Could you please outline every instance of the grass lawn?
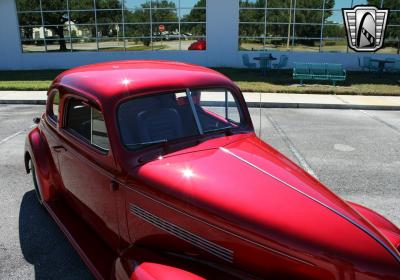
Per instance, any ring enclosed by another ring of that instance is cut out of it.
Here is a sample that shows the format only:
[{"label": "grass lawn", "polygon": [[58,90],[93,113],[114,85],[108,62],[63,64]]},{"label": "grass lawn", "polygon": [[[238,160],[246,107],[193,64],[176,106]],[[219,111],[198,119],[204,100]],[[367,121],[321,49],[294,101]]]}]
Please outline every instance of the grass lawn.
[{"label": "grass lawn", "polygon": [[[292,78],[292,70],[278,71],[270,71],[266,76],[262,76],[258,71],[254,70],[223,68],[215,69],[221,72],[233,80],[243,91],[254,92],[298,93],[331,94],[375,95],[400,95],[400,74],[392,73],[383,73],[381,76],[376,73],[362,72],[348,72],[348,76],[346,82],[339,82],[335,88],[330,82],[307,82],[306,86],[299,86]],[[0,90],[47,90],[51,82],[62,70],[37,70],[33,71],[0,71]]]}]

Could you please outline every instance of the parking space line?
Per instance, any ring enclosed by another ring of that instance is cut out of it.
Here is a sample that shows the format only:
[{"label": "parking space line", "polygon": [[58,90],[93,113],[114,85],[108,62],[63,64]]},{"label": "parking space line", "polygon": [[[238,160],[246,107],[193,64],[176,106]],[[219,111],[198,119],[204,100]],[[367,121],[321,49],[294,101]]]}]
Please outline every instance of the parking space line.
[{"label": "parking space line", "polygon": [[378,117],[371,114],[364,110],[360,110],[360,112],[361,112],[372,119],[383,124],[388,127],[392,129],[397,133],[400,134],[400,129],[385,121]]},{"label": "parking space line", "polygon": [[306,171],[315,178],[318,179],[318,177],[306,160],[297,149],[293,143],[279,125],[269,114],[265,113],[265,115],[274,128],[276,130],[283,140],[288,147],[291,152],[299,162],[303,169]]},{"label": "parking space line", "polygon": [[17,132],[1,140],[0,141],[0,145],[8,141],[21,134],[26,132],[30,129],[36,125],[33,125],[23,130]]}]

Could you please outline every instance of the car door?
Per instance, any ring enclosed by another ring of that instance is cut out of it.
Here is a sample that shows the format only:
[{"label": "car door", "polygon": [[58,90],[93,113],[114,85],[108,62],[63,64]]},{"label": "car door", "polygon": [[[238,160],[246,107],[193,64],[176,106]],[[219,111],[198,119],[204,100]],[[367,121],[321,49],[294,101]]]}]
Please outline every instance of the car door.
[{"label": "car door", "polygon": [[92,107],[84,100],[74,97],[67,97],[64,103],[62,130],[60,128],[60,144],[61,150],[58,157],[62,180],[66,190],[66,196],[68,204],[113,248],[117,248],[119,239],[117,214],[116,207],[116,193],[112,187],[114,183],[113,179],[114,163],[112,154],[110,148],[109,140],[103,114],[97,109]]},{"label": "car door", "polygon": [[45,124],[41,126],[45,136],[52,155],[53,161],[57,169],[60,167],[58,165],[57,150],[58,143],[57,134],[59,118],[59,107],[60,93],[57,88],[50,92],[48,97],[46,109]]}]

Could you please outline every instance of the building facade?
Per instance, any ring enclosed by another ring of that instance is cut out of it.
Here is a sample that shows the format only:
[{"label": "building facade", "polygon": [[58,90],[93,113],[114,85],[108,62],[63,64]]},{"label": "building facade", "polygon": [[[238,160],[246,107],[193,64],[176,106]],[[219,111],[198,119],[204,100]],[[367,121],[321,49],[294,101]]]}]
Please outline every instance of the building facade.
[{"label": "building facade", "polygon": [[[245,67],[246,61],[243,56],[248,55],[249,61],[262,53],[270,53],[274,56],[287,55],[290,68],[293,62],[323,62],[342,63],[346,69],[359,69],[359,60],[366,55],[371,56],[400,58],[400,0],[394,0],[142,0],[0,0],[0,69],[63,69],[85,64],[111,60],[140,59],[158,59],[183,61],[211,67]],[[384,47],[376,53],[357,53],[348,48],[341,9],[367,4],[390,9]],[[207,47],[194,50],[189,50],[193,45],[200,44]]]}]

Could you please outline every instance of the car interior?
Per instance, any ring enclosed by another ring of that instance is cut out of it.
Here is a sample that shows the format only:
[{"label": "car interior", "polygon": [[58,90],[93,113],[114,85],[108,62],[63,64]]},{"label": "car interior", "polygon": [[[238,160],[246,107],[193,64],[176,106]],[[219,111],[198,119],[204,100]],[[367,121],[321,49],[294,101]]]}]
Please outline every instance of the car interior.
[{"label": "car interior", "polygon": [[[170,140],[197,135],[198,131],[191,107],[185,94],[164,94],[133,99],[120,105],[118,112],[118,118],[122,139],[125,145],[130,145],[140,143],[153,142],[163,140]],[[209,114],[199,105],[198,99],[194,98],[195,107],[203,127],[211,127],[216,128],[226,126],[222,120]]]},{"label": "car interior", "polygon": [[72,99],[68,101],[68,104],[66,126],[67,129],[71,130],[81,136],[90,141],[91,137],[91,109],[89,105],[83,103],[81,100]]}]

